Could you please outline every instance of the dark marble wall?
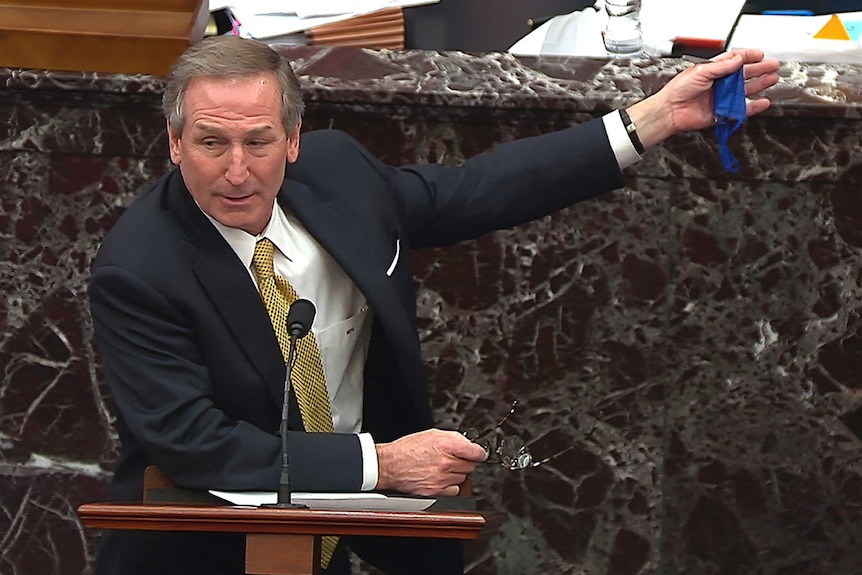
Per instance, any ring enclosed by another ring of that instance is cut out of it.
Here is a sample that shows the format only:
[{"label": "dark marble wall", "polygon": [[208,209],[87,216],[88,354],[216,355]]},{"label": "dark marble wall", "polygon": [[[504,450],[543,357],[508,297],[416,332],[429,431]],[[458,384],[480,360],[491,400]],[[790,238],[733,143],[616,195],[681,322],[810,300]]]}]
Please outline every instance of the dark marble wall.
[{"label": "dark marble wall", "polygon": [[[522,402],[506,429],[530,439],[537,457],[569,450],[541,467],[518,473],[487,465],[474,476],[480,506],[508,514],[498,534],[467,546],[472,574],[856,574],[862,564],[862,256],[862,200],[857,184],[862,174],[859,146],[862,68],[786,64],[770,112],[749,120],[730,142],[743,167],[737,175],[722,171],[710,133],[677,136],[626,172],[626,188],[524,226],[452,247],[414,253],[422,336],[433,380],[433,402],[442,427],[491,426],[515,398]],[[79,503],[103,500],[116,447],[84,294],[89,262],[101,237],[141,186],[168,167],[157,78],[103,77],[0,70],[0,302],[0,574],[86,573],[98,534],[82,528],[74,511]],[[506,55],[301,49],[287,51],[304,79],[309,105],[305,128],[344,128],[389,162],[456,162],[500,142],[581,122],[650,94],[686,64],[668,61],[616,64],[594,60],[517,60]]]}]

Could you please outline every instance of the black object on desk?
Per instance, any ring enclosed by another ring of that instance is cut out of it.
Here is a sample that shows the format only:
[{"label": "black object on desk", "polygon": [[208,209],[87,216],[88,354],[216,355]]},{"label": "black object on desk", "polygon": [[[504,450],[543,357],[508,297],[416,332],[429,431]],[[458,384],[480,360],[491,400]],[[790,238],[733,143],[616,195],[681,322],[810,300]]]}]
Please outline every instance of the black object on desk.
[{"label": "black object on desk", "polygon": [[530,31],[528,19],[538,20],[543,17],[570,13],[594,5],[595,0],[442,0],[438,3],[404,8],[406,48],[434,50],[458,50],[472,52],[505,51]]},{"label": "black object on desk", "polygon": [[553,18],[558,15],[548,15],[540,17],[532,18],[528,18],[526,23],[527,25],[527,29],[531,32],[543,25]]},{"label": "black object on desk", "polygon": [[748,0],[745,4],[742,10],[742,14],[759,14],[766,11],[785,10],[806,10],[815,15],[830,14],[842,12],[862,11],[862,0]]}]

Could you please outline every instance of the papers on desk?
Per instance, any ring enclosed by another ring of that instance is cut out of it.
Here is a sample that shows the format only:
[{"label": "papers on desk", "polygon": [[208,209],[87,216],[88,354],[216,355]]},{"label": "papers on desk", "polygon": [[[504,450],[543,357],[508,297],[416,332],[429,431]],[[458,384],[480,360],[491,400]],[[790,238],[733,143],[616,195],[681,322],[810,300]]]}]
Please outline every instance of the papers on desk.
[{"label": "papers on desk", "polygon": [[862,63],[862,12],[848,12],[835,15],[801,16],[773,15],[745,15],[741,16],[729,44],[729,48],[757,48],[763,50],[766,56],[785,61]]},{"label": "papers on desk", "polygon": [[437,0],[316,0],[312,1],[306,0],[210,0],[210,12],[222,9],[229,9],[240,25],[239,32],[241,36],[271,42],[275,39],[303,43],[302,35],[305,31],[386,9],[407,7],[440,2]]},{"label": "papers on desk", "polygon": [[[806,16],[740,14],[746,0],[642,0],[641,21],[646,54],[657,56],[669,55],[674,43],[717,51],[736,48],[759,48],[769,57],[785,61],[862,63],[862,12],[849,12],[830,15]],[[553,18],[511,46],[509,52],[522,56],[556,55],[588,57],[607,57],[601,37],[607,17],[602,8],[604,0],[598,0],[594,7]]]},{"label": "papers on desk", "polygon": [[564,15],[554,17],[511,46],[508,51],[515,55],[526,56],[549,55],[591,57],[606,57],[607,53],[604,46],[601,34],[607,17],[590,7]]},{"label": "papers on desk", "polygon": [[[394,497],[372,492],[350,493],[327,493],[293,492],[291,498],[291,502],[306,505],[309,509],[330,510],[363,510],[386,511],[423,511],[435,503],[435,499],[407,497]],[[237,492],[210,490],[209,493],[235,505],[250,506],[259,506],[267,504],[273,504],[277,502],[277,494],[273,492]]]},{"label": "papers on desk", "polygon": [[641,21],[645,45],[652,47],[662,54],[670,54],[670,50],[675,42],[698,47],[710,48],[720,51],[725,44],[741,11],[745,4],[745,0],[642,0]]},{"label": "papers on desk", "polygon": [[[685,39],[690,43],[696,42],[703,46],[710,45],[720,50],[729,35],[746,0],[642,0],[641,19],[642,30],[646,53],[653,55],[669,55],[675,40]],[[603,8],[603,0],[598,0],[594,7],[553,18],[514,44],[508,52],[518,55],[560,55],[590,57],[607,57],[602,40],[602,32],[608,19]]]}]

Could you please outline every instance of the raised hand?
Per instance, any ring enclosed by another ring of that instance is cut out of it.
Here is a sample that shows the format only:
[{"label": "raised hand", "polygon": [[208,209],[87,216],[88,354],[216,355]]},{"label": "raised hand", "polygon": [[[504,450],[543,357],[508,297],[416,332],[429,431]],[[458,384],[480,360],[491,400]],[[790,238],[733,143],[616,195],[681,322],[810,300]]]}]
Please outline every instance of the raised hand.
[{"label": "raised hand", "polygon": [[713,109],[712,88],[714,81],[734,72],[742,66],[744,71],[746,98],[753,98],[747,102],[746,111],[748,116],[764,112],[770,105],[769,98],[755,98],[758,94],[777,83],[779,78],[777,72],[781,63],[772,59],[764,60],[763,51],[752,49],[741,49],[721,54],[710,61],[698,64],[682,72],[670,80],[659,92],[632,106],[627,110],[636,126],[642,143],[647,147],[658,143],[675,133],[702,129],[713,125]]}]

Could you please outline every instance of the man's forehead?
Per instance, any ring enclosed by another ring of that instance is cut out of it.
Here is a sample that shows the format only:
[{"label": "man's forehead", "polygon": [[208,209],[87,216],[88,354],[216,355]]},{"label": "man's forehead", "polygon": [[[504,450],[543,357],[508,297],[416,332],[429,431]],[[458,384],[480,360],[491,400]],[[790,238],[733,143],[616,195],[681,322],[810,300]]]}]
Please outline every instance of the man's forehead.
[{"label": "man's forehead", "polygon": [[283,103],[274,84],[264,77],[242,77],[240,78],[199,78],[189,85],[183,105],[184,111],[189,117],[204,120],[209,117],[222,120],[258,120],[263,123],[280,116]]},{"label": "man's forehead", "polygon": [[191,79],[187,86],[187,91],[204,86],[210,86],[218,84],[225,85],[239,85],[258,84],[262,86],[266,85],[277,86],[277,79],[275,73],[267,71],[260,71],[247,74],[243,74],[226,76],[201,76]]}]

